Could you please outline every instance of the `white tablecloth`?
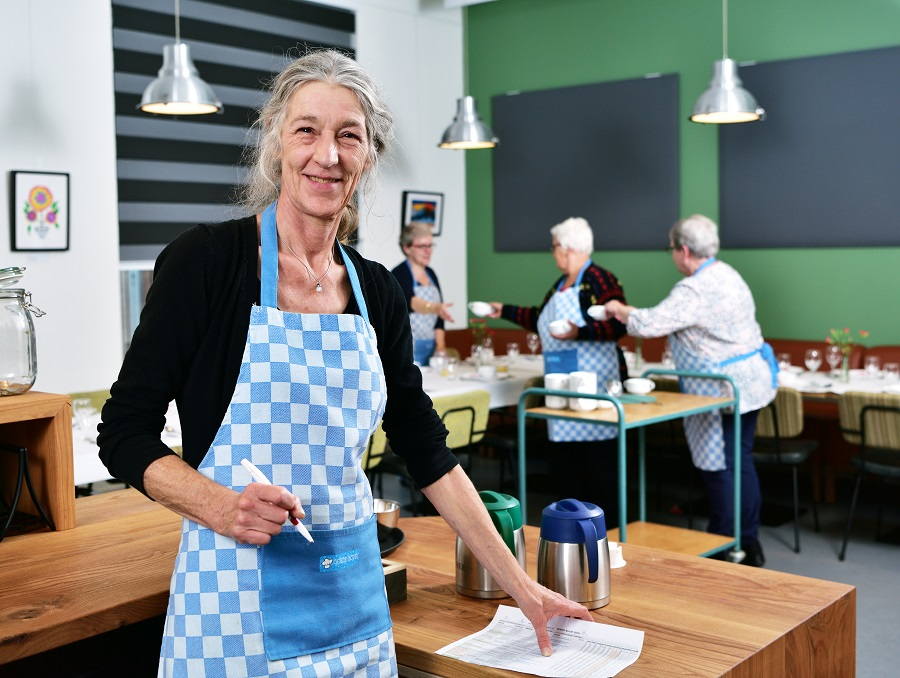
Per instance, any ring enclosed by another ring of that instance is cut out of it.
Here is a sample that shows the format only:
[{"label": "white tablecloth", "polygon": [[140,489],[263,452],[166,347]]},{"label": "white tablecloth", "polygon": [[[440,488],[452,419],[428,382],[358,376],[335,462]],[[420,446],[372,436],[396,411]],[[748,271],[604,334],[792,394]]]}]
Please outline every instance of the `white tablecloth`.
[{"label": "white tablecloth", "polygon": [[[96,426],[100,420],[100,414],[91,417],[89,421],[84,425],[73,424],[72,436],[73,440],[74,486],[79,486],[113,479],[108,470],[99,458],[99,449],[96,443]],[[166,417],[166,428],[162,435],[162,440],[170,447],[180,447],[182,443],[179,420],[177,410],[173,401],[169,407]]]},{"label": "white tablecloth", "polygon": [[[479,376],[474,366],[465,362],[460,364],[452,376],[443,376],[437,370],[427,367],[422,367],[423,384],[424,390],[432,398],[462,393],[477,390],[487,390],[491,395],[490,408],[516,405],[528,379],[543,374],[543,360],[538,356],[520,356],[514,360],[507,362],[508,369],[506,373],[498,373],[495,378],[485,379]],[[499,363],[508,359],[502,358],[494,362]]]},{"label": "white tablecloth", "polygon": [[876,393],[889,393],[900,394],[900,380],[885,378],[883,372],[876,375],[867,374],[864,370],[850,370],[850,383],[840,383],[837,373],[823,372],[811,372],[794,369],[780,371],[778,375],[779,384],[791,388],[808,393],[829,393],[842,394],[850,391]]}]

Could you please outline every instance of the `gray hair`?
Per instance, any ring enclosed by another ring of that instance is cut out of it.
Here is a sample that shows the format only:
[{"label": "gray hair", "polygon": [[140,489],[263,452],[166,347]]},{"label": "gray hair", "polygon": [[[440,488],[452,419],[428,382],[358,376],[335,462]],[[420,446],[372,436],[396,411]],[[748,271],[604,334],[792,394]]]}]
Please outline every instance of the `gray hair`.
[{"label": "gray hair", "polygon": [[399,243],[401,248],[410,246],[414,242],[415,238],[428,236],[432,236],[432,227],[427,224],[418,222],[408,224],[403,227],[400,234]]},{"label": "gray hair", "polygon": [[[393,138],[393,118],[373,79],[355,60],[335,50],[310,51],[289,64],[270,82],[271,96],[261,109],[252,129],[256,132],[256,144],[246,150],[245,159],[250,170],[247,185],[240,190],[239,203],[253,214],[261,212],[279,196],[281,181],[281,133],[288,105],[293,95],[301,86],[310,82],[321,82],[347,88],[355,94],[364,113],[369,153],[369,169],[364,171],[364,177],[377,177],[378,159],[386,153]],[[352,200],[345,208],[338,231],[338,239],[344,242],[358,228],[359,216]]]},{"label": "gray hair", "polygon": [[718,233],[718,228],[715,222],[703,215],[696,214],[678,221],[670,228],[669,237],[671,242],[676,248],[686,245],[693,256],[700,258],[706,258],[714,256],[718,253],[720,244]]},{"label": "gray hair", "polygon": [[589,254],[593,253],[593,232],[588,222],[584,218],[576,217],[571,217],[549,229],[551,234],[557,241],[562,248],[582,253]]}]

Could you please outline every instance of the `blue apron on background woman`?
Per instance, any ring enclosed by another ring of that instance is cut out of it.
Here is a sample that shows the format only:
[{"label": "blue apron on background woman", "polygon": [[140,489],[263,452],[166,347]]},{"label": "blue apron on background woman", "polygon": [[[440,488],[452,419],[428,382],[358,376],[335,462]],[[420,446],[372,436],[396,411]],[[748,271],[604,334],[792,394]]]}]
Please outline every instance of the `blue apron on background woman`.
[{"label": "blue apron on background woman", "polygon": [[[597,374],[598,389],[603,389],[607,380],[619,378],[618,355],[615,342],[558,340],[551,335],[549,328],[550,323],[556,320],[569,320],[580,328],[586,325],[582,312],[579,297],[579,289],[584,272],[592,263],[589,259],[580,271],[574,284],[563,290],[564,280],[560,281],[556,291],[544,307],[538,319],[537,328],[542,343],[545,374],[558,373],[570,373],[576,371],[591,371]],[[618,436],[617,427],[550,419],[548,423],[549,439],[554,442],[607,440]]]},{"label": "blue apron on background woman", "polygon": [[277,308],[278,254],[274,203],[262,215],[261,305],[251,308],[250,326],[237,384],[220,429],[198,469],[202,474],[240,493],[251,480],[239,461],[247,458],[274,482],[298,496],[307,514],[303,521],[315,539],[308,544],[289,522],[266,546],[240,544],[186,518],[171,584],[159,669],[159,676],[396,676],[397,668],[370,488],[359,463],[368,439],[385,411],[386,389],[374,329],[369,323],[366,305],[352,260],[343,256],[361,315],[284,313]]},{"label": "blue apron on background woman", "polygon": [[[678,338],[676,333],[669,336],[669,343],[677,370],[715,374],[724,374],[733,377],[743,400],[749,389],[767,389],[769,383],[757,378],[758,370],[745,362],[759,357],[766,362],[772,374],[771,389],[771,400],[777,387],[778,366],[771,346],[766,342],[757,350],[719,362],[693,354]],[[698,469],[705,471],[721,471],[726,469],[721,410],[684,417],[685,434],[694,464]],[[680,378],[681,391],[688,394],[732,398],[733,394],[730,384],[724,381],[696,378]],[[697,275],[717,260],[711,256],[692,275]]]},{"label": "blue apron on background woman", "polygon": [[[435,349],[435,327],[440,316],[434,312],[429,314],[410,312],[410,322],[414,345],[414,361],[422,366],[427,366],[430,358],[433,354]],[[420,298],[427,303],[438,304],[442,303],[441,295],[435,280],[427,272],[431,285],[422,285],[417,282],[410,263],[407,260],[406,264],[410,269],[413,282],[413,296]]]}]

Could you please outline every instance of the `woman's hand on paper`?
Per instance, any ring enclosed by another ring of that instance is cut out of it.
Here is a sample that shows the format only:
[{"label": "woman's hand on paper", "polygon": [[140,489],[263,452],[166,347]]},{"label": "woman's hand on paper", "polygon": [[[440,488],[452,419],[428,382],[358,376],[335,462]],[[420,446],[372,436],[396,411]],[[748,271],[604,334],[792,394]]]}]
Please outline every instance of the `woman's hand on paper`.
[{"label": "woman's hand on paper", "polygon": [[590,621],[594,621],[589,611],[582,605],[569,600],[560,594],[543,587],[532,580],[533,585],[515,599],[521,610],[530,621],[534,629],[542,656],[551,656],[552,652],[551,642],[547,629],[547,624],[552,617],[565,616]]}]

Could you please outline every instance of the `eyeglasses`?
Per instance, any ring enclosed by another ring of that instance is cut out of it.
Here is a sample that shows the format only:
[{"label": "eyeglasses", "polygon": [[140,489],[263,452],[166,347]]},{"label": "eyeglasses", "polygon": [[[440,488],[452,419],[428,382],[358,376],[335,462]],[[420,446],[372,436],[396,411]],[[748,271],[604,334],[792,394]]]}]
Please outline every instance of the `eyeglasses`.
[{"label": "eyeglasses", "polygon": [[409,247],[417,249],[428,250],[434,249],[437,246],[434,244],[421,244],[417,245],[410,245]]},{"label": "eyeglasses", "polygon": [[550,250],[551,253],[555,252],[555,250],[562,247],[563,246],[558,243],[555,243],[551,245]]},{"label": "eyeglasses", "polygon": [[665,252],[669,255],[670,255],[675,251],[680,251],[680,247],[669,246],[665,248]]}]

